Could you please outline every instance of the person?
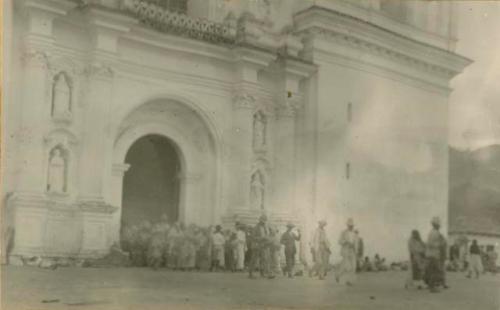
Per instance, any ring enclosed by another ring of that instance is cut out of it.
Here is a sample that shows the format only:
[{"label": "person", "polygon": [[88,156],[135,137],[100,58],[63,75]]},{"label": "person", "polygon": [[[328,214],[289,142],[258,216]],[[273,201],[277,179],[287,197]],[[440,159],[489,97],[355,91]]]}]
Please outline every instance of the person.
[{"label": "person", "polygon": [[219,268],[224,269],[225,263],[225,247],[226,239],[222,231],[222,227],[218,224],[215,228],[215,232],[212,235],[212,262],[210,271],[216,270],[216,272]]},{"label": "person", "polygon": [[347,222],[347,228],[341,234],[339,241],[341,248],[341,252],[342,260],[336,274],[336,281],[339,282],[344,275],[346,280],[345,284],[349,286],[353,285],[355,279],[355,275],[357,255],[357,250],[356,248],[358,243],[356,235],[354,231],[354,222],[352,218],[349,218]]},{"label": "person", "polygon": [[[405,284],[405,288],[414,287],[415,283],[419,283],[423,280],[425,265],[425,250],[426,250],[424,242],[422,241],[419,233],[417,230],[413,230],[410,238],[408,242],[408,247],[410,259],[410,276],[406,285]],[[417,288],[422,290],[422,285],[418,284]]]},{"label": "person", "polygon": [[286,262],[285,272],[289,278],[293,278],[293,270],[295,262],[295,256],[297,251],[296,246],[296,241],[300,241],[300,230],[297,235],[293,231],[294,227],[295,227],[293,223],[289,222],[286,227],[287,227],[287,231],[282,234],[280,242],[284,245],[285,260]]},{"label": "person", "polygon": [[314,268],[320,280],[323,280],[327,273],[327,269],[329,264],[329,257],[331,253],[331,246],[326,234],[325,228],[327,224],[326,220],[321,220],[318,224],[318,228],[315,230],[313,238],[312,251],[314,252],[314,256],[315,264]]},{"label": "person", "polygon": [[481,253],[477,240],[473,240],[471,245],[469,249],[469,267],[467,275],[467,278],[471,278],[472,273],[476,273],[476,278],[479,278],[479,276],[482,272],[483,271],[483,267],[481,259]]},{"label": "person", "polygon": [[147,259],[148,266],[156,270],[162,265],[163,261],[163,257],[165,242],[165,237],[162,231],[155,225],[152,230],[152,234],[148,248]]},{"label": "person", "polygon": [[245,229],[244,225],[237,222],[236,225],[236,230],[235,251],[236,267],[236,271],[243,271],[245,264],[246,241],[246,236]]},{"label": "person", "polygon": [[196,227],[193,223],[186,228],[184,235],[181,247],[181,266],[182,270],[188,271],[192,271],[196,266],[197,239],[195,237]]},{"label": "person", "polygon": [[275,274],[280,273],[281,269],[281,254],[282,246],[280,238],[279,230],[275,227],[276,228],[270,228],[270,239],[271,244],[270,248],[271,258],[271,269],[274,275]]},{"label": "person", "polygon": [[167,267],[168,255],[168,233],[170,229],[170,227],[167,214],[163,214],[161,217],[159,222],[155,225],[154,230],[163,237],[163,245],[162,249],[163,249],[161,266]]},{"label": "person", "polygon": [[376,254],[375,254],[373,262],[374,262],[374,271],[387,271],[388,269],[388,268],[385,263],[385,258],[381,258],[378,253]]},{"label": "person", "polygon": [[488,251],[488,271],[495,275],[496,275],[497,271],[497,264],[498,254],[495,250],[495,246],[491,246]]},{"label": "person", "polygon": [[236,237],[236,233],[228,229],[227,229],[223,232],[226,241],[224,245],[224,250],[225,270],[233,272],[235,271],[235,260],[234,249]]},{"label": "person", "polygon": [[449,252],[450,270],[455,271],[461,270],[460,269],[460,248],[456,239],[454,243],[450,248]]},{"label": "person", "polygon": [[180,223],[174,223],[170,228],[168,232],[167,241],[167,266],[170,268],[175,270],[179,267],[180,253],[180,248],[183,236],[183,233],[179,224]]},{"label": "person", "polygon": [[366,256],[363,263],[362,268],[363,271],[368,272],[374,271],[374,268],[368,256]]},{"label": "person", "polygon": [[265,276],[270,279],[275,278],[270,267],[270,246],[271,246],[269,229],[267,225],[267,215],[263,215],[259,217],[259,221],[255,227],[253,232],[252,243],[252,256],[249,271],[249,278],[253,278],[253,271],[257,268],[257,264],[261,265],[260,266],[260,272],[261,276]]},{"label": "person", "polygon": [[196,255],[196,269],[205,271],[209,269],[211,264],[209,250],[210,252],[210,243],[209,232],[208,228],[199,228],[195,234],[197,241],[197,246],[198,244]]},{"label": "person", "polygon": [[357,253],[356,270],[357,272],[361,271],[363,262],[364,250],[364,243],[362,238],[360,237],[359,232],[358,230],[355,230],[355,233],[358,241],[357,246]]},{"label": "person", "polygon": [[444,263],[446,259],[446,240],[439,230],[441,225],[440,219],[438,217],[434,217],[431,222],[432,228],[429,234],[427,243],[426,252],[427,265],[425,272],[424,280],[432,293],[439,292],[438,287],[441,286],[448,288],[446,284]]}]

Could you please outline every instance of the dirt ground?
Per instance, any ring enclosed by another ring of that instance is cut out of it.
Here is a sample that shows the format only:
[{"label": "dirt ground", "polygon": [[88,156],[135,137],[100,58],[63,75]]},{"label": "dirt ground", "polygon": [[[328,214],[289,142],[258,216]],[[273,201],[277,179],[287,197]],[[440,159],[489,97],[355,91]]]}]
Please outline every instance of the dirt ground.
[{"label": "dirt ground", "polygon": [[155,271],[144,268],[60,268],[56,270],[49,270],[32,267],[17,267],[7,266],[2,269],[2,310],[43,309],[211,309],[380,309],[388,310],[401,309],[500,310],[500,276],[486,275],[479,279],[466,279],[463,274],[448,274],[450,289],[437,294],[432,294],[426,291],[405,290],[403,286],[406,272],[367,273],[359,275],[355,286],[348,287],[337,284],[332,275],[323,281],[307,277],[298,277],[294,279],[279,277],[272,280],[260,279],[251,280],[241,273],[188,273],[163,270]]}]

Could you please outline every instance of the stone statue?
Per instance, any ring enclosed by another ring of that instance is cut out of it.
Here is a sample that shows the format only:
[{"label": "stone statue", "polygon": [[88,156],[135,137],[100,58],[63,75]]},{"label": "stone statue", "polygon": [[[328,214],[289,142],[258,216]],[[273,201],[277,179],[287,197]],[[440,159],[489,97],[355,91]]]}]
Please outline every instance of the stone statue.
[{"label": "stone statue", "polygon": [[53,116],[60,117],[69,117],[71,114],[71,89],[65,74],[59,74],[56,78],[54,82],[53,91]]},{"label": "stone statue", "polygon": [[62,155],[60,149],[56,148],[53,152],[51,157],[49,161],[48,182],[48,191],[53,192],[61,193],[65,192],[66,174],[66,165],[65,160]]},{"label": "stone statue", "polygon": [[253,174],[251,184],[251,203],[254,208],[259,209],[264,209],[264,194],[265,186],[263,183],[261,176],[259,172],[257,172]]},{"label": "stone statue", "polygon": [[256,149],[260,149],[264,147],[265,146],[266,124],[264,117],[261,113],[256,113],[254,116],[254,123],[253,138],[254,148]]}]

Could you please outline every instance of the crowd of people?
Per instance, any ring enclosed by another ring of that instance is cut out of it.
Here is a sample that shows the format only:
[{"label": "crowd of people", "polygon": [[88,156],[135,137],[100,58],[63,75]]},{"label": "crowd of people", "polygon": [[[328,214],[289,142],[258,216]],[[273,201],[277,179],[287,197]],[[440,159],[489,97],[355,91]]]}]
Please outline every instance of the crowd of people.
[{"label": "crowd of people", "polygon": [[[165,215],[156,224],[145,221],[137,225],[123,227],[121,248],[130,254],[130,259],[133,266],[148,266],[155,269],[160,267],[188,271],[192,270],[248,272],[250,278],[254,278],[256,273],[268,278],[274,278],[279,272],[292,278],[298,273],[295,267],[297,248],[297,243],[301,238],[301,233],[293,223],[287,223],[285,232],[281,233],[277,227],[269,226],[266,215],[262,215],[256,225],[252,226],[236,222],[233,229],[224,229],[219,225],[208,227],[170,223]],[[466,264],[460,263],[463,258],[458,242],[450,247],[449,258],[447,241],[440,231],[441,224],[439,218],[432,218],[432,228],[425,243],[417,230],[412,231],[408,246],[410,261],[406,264],[392,264],[388,266],[385,259],[376,254],[372,260],[364,254],[364,244],[352,219],[348,219],[346,228],[340,235],[338,242],[342,259],[340,263],[335,266],[330,265],[331,245],[325,229],[327,222],[323,220],[319,222],[310,243],[312,266],[301,261],[311,277],[325,278],[328,272],[333,269],[336,281],[351,285],[355,282],[357,272],[368,272],[385,271],[390,269],[409,270],[409,277],[405,287],[428,287],[431,292],[437,292],[441,288],[448,288],[445,273],[447,269],[466,270],[469,277],[475,274],[477,278],[484,269],[496,271],[496,261],[498,256],[493,248],[485,254],[474,239],[467,252]]]},{"label": "crowd of people", "polygon": [[[433,227],[425,244],[417,230],[412,231],[408,244],[410,256],[411,275],[406,285],[407,287],[416,285],[420,290],[424,285],[428,286],[431,292],[439,292],[438,288],[448,288],[445,275],[447,270],[458,271],[465,271],[468,278],[474,274],[476,278],[479,278],[480,274],[486,271],[496,274],[497,268],[497,261],[498,255],[493,247],[490,247],[486,253],[481,249],[476,239],[471,244],[465,243],[464,250],[460,251],[460,239],[455,240],[457,241],[449,248],[450,253],[447,257],[448,248],[447,241],[440,231],[440,222],[439,218],[433,218],[431,223]],[[482,266],[487,266],[486,270]]]}]

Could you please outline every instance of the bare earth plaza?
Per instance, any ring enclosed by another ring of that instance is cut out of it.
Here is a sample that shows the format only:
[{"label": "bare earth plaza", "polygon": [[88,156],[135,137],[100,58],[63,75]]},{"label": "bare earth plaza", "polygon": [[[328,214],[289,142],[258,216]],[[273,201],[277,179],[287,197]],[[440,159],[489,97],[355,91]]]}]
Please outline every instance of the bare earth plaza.
[{"label": "bare earth plaza", "polygon": [[[2,168],[2,230],[2,309],[292,309],[500,309],[500,189],[500,103],[497,51],[500,40],[493,29],[500,28],[500,4],[419,0],[3,0]],[[471,113],[473,107],[483,109],[483,114]]]}]

